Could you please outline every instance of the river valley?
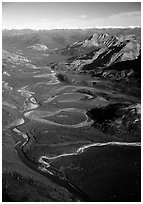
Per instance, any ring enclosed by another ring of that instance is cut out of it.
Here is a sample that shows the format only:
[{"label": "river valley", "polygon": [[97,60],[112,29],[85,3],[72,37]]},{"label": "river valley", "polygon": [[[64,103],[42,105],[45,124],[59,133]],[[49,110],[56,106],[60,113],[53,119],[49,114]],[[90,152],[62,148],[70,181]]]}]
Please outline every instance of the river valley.
[{"label": "river valley", "polygon": [[88,202],[106,202],[139,201],[140,197],[141,137],[140,129],[141,121],[141,106],[140,97],[122,92],[116,87],[114,82],[87,74],[83,73],[75,73],[52,67],[53,60],[60,62],[67,60],[71,56],[64,56],[56,54],[47,54],[46,51],[31,50],[27,48],[22,50],[15,50],[22,55],[16,54],[10,55],[11,50],[4,52],[3,63],[3,167],[3,201],[10,201],[67,202],[77,202],[81,201]]}]

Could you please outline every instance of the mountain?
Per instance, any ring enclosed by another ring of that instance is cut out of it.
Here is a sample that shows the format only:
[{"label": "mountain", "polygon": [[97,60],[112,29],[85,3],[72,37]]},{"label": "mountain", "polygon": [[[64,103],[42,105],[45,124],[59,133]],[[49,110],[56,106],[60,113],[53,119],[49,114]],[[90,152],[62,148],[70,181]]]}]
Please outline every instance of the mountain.
[{"label": "mountain", "polygon": [[118,37],[111,35],[104,33],[106,34],[95,34],[91,36],[83,41],[75,42],[73,44],[69,45],[64,49],[60,52],[63,54],[71,54],[77,51],[78,55],[83,55],[84,51],[87,55],[91,50],[91,55],[93,50],[94,53],[93,54],[97,51],[99,51],[103,47],[102,52],[105,51],[114,49],[117,47],[125,47],[123,51],[128,52],[129,54],[130,50],[134,52],[136,51],[137,53],[135,53],[133,54],[138,55],[138,50],[139,52],[140,46],[139,42],[138,44],[136,38],[134,35],[130,35],[124,36],[122,35]]},{"label": "mountain", "polygon": [[3,49],[7,50],[20,49],[24,49],[28,47],[29,46],[33,46],[39,44],[44,45],[50,49],[59,48],[63,48],[67,46],[69,44],[71,44],[77,41],[83,41],[83,40],[88,38],[95,33],[99,34],[101,33],[105,33],[113,35],[130,35],[128,34],[136,35],[138,40],[140,41],[141,36],[140,32],[140,28],[123,28],[125,29],[118,28],[114,29],[110,28],[106,29],[107,28],[100,29],[95,28],[91,29],[83,29],[85,30],[79,29],[62,29],[56,30],[58,29],[52,30],[32,30],[28,29],[16,30],[17,29],[8,30],[6,29],[2,31],[2,37]]},{"label": "mountain", "polygon": [[105,78],[111,78],[117,80],[135,75],[140,75],[140,56],[141,48],[140,44],[135,35],[127,35],[123,36],[123,35],[118,36],[106,34],[95,34],[86,39],[82,41],[79,41],[69,45],[65,48],[60,50],[60,54],[72,55],[66,64],[59,65],[65,68],[65,70],[74,71],[80,73],[89,73],[94,76]]},{"label": "mountain", "polygon": [[3,155],[3,201],[65,202],[86,201],[105,202],[140,201],[141,197],[140,193],[141,169],[140,165],[141,141],[141,61],[140,28],[132,29],[101,29],[73,30],[53,30],[49,31],[43,30],[36,31],[32,30],[3,30],[2,71],[2,109],[3,121],[2,133]]},{"label": "mountain", "polygon": [[[127,86],[132,87],[132,84],[140,88],[141,76],[141,28],[127,28],[123,29],[119,28],[114,29],[110,28],[106,29],[105,28],[101,29],[94,28],[92,29],[87,29],[83,30],[79,29],[51,30],[30,30],[26,29],[22,30],[3,30],[2,37],[3,49],[12,53],[17,56],[11,58],[21,58],[20,63],[24,61],[24,57],[35,55],[38,57],[32,59],[33,64],[38,63],[45,63],[45,67],[47,65],[56,70],[68,72],[74,72],[78,74],[88,74],[95,78],[104,79],[116,82],[122,82],[124,85],[123,90]],[[27,62],[28,67],[33,66]],[[66,58],[68,60],[65,62]]]}]

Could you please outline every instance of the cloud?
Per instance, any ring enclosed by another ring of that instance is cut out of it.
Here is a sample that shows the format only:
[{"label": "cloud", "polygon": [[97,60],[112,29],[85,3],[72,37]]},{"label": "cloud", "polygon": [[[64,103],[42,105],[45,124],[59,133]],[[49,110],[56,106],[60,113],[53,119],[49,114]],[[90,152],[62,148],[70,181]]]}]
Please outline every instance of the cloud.
[{"label": "cloud", "polygon": [[[122,27],[137,26],[141,26],[141,12],[139,11],[133,12],[126,12],[117,14],[102,18],[87,18],[87,16],[83,14],[79,17],[81,18],[66,18],[62,19],[59,21],[55,21],[48,19],[44,19],[43,21],[39,23],[39,26],[43,26],[49,28],[82,28],[101,27]],[[82,17],[82,21],[81,19]]]},{"label": "cloud", "polygon": [[102,18],[92,19],[88,22],[91,24],[93,24],[93,23],[97,25],[98,26],[115,26],[119,27],[120,26],[124,27],[133,26],[141,26],[141,12],[139,11],[135,11],[133,12],[126,12],[113,15],[109,16],[110,17]]},{"label": "cloud", "polygon": [[81,17],[79,18],[86,18],[87,16],[83,14],[79,16]]},{"label": "cloud", "polygon": [[[139,11],[133,12],[126,12],[117,14],[102,18],[89,18],[83,14],[76,18],[75,17],[71,18],[65,18],[57,20],[50,19],[44,18],[46,19],[40,19],[34,23],[31,24],[27,22],[24,25],[23,23],[19,29],[22,28],[41,29],[63,29],[61,28],[70,29],[83,28],[104,27],[122,27],[137,26],[141,26],[141,12]],[[13,25],[10,26],[13,27]]]}]

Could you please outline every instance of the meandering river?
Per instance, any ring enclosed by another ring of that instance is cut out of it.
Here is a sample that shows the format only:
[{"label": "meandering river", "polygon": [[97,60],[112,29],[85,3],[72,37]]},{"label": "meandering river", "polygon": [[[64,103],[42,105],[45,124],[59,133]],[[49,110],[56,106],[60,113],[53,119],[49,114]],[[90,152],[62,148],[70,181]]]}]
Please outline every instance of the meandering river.
[{"label": "meandering river", "polygon": [[[28,86],[25,86],[18,90],[24,97],[26,97],[24,109],[22,116],[6,126],[6,128],[11,130],[12,134],[17,134],[22,136],[19,142],[15,145],[15,149],[20,159],[26,166],[52,180],[56,183],[65,188],[74,195],[77,199],[77,201],[92,201],[89,197],[76,186],[71,183],[64,177],[57,175],[49,170],[51,160],[55,160],[61,157],[65,157],[82,154],[85,150],[91,147],[95,147],[114,146],[112,145],[119,146],[130,146],[139,147],[141,146],[140,142],[119,142],[115,141],[98,143],[90,142],[87,145],[83,144],[75,150],[73,152],[61,154],[53,156],[49,156],[43,155],[39,158],[39,165],[32,163],[26,156],[23,149],[27,145],[32,142],[32,140],[29,135],[19,130],[19,126],[27,123],[30,121],[35,121],[39,123],[47,124],[53,126],[63,127],[71,129],[76,128],[74,129],[83,127],[88,126],[90,127],[93,122],[88,116],[84,108],[68,107],[63,108],[55,105],[54,101],[58,99],[58,103],[72,103],[77,102],[85,97],[89,100],[89,105],[91,100],[95,100],[93,96],[89,94],[85,93],[75,93],[75,90],[84,88],[81,86],[77,87],[69,85],[64,85],[55,90],[54,94],[44,99],[42,103],[46,103],[47,107],[49,103],[50,109],[44,110],[40,109],[40,105],[34,96],[35,92],[28,90]],[[57,121],[61,117],[66,118],[65,122],[67,122],[69,117],[70,117],[69,113],[75,115],[73,114],[77,114],[77,123],[71,124],[57,122],[50,120],[50,117],[57,117]],[[54,77],[49,82],[45,82],[46,85],[48,85],[60,83],[55,76],[55,72],[54,74],[52,70],[50,74],[46,74],[48,75],[40,74],[33,77],[38,78]],[[41,85],[42,82],[37,82],[37,86]],[[107,103],[107,101],[103,99],[103,103]],[[50,102],[53,102],[53,106],[50,106]],[[63,92],[66,88],[67,92]],[[60,114],[60,116],[56,116]]]}]

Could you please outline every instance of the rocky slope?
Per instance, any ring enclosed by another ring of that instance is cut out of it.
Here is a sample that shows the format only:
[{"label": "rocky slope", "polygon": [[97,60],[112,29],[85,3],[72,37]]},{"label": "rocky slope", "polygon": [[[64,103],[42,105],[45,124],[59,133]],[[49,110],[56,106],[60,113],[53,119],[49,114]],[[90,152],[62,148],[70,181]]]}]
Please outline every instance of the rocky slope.
[{"label": "rocky slope", "polygon": [[135,35],[128,35],[122,36],[124,35],[117,36],[106,34],[95,34],[83,41],[76,42],[68,46],[64,49],[60,50],[60,54],[68,54],[72,55],[67,64],[62,64],[59,66],[68,70],[75,71],[79,73],[89,73],[95,76],[99,76],[105,78],[111,78],[117,80],[125,79],[131,76],[136,75],[136,70],[140,73],[140,51],[141,47]]},{"label": "rocky slope", "polygon": [[107,33],[111,35],[127,35],[129,34],[136,35],[138,40],[140,41],[141,36],[140,32],[140,28],[123,28],[125,29],[119,28],[114,29],[110,28],[106,29],[107,28],[101,29],[93,28],[95,29],[83,29],[85,30],[79,29],[62,29],[56,30],[58,29],[52,30],[33,30],[27,29],[17,30],[13,29],[9,30],[3,30],[2,33],[2,37],[3,49],[5,49],[9,51],[13,51],[15,49],[24,49],[28,47],[28,46],[32,46],[36,44],[41,44],[46,46],[49,48],[48,52],[51,49],[56,48],[63,48],[67,46],[69,44],[71,44],[77,41],[81,40],[81,41],[88,38],[95,33],[99,34],[102,33]]}]

